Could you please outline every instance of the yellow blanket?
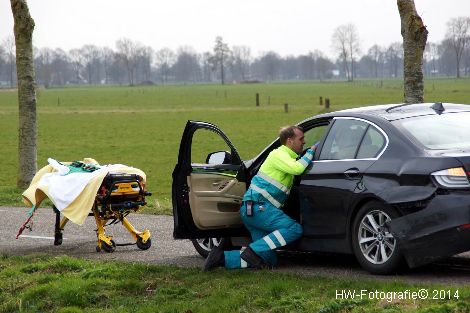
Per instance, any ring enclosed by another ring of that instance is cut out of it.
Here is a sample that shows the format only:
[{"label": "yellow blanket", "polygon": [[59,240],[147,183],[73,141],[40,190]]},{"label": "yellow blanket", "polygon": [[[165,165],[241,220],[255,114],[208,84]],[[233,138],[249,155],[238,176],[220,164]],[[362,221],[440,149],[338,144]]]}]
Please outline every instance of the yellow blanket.
[{"label": "yellow blanket", "polygon": [[[117,173],[136,174],[142,177],[145,183],[146,177],[144,172],[139,169],[120,164],[109,165],[101,166],[99,170],[89,173],[73,173],[66,175],[62,175],[50,165],[45,166],[37,172],[27,190],[22,194],[24,202],[28,205],[38,207],[43,200],[48,197],[65,217],[77,224],[82,225],[92,208],[99,188],[105,176],[109,173]],[[82,163],[94,164],[99,165],[96,161],[87,157]],[[74,185],[74,178],[78,178],[79,184]],[[60,190],[60,199],[56,196]]]}]

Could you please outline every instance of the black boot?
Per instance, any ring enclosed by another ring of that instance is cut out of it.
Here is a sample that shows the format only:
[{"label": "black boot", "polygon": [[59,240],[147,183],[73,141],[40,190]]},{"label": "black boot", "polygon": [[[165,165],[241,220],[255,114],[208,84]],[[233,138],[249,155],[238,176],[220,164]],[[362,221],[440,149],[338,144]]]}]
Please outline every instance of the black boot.
[{"label": "black boot", "polygon": [[217,267],[221,267],[225,265],[225,261],[224,252],[223,248],[219,246],[215,246],[211,251],[205,261],[203,268],[204,271],[209,271],[214,268]]},{"label": "black boot", "polygon": [[252,268],[259,269],[265,269],[273,267],[268,263],[266,262],[249,247],[248,247],[241,253],[240,257],[249,264]]}]

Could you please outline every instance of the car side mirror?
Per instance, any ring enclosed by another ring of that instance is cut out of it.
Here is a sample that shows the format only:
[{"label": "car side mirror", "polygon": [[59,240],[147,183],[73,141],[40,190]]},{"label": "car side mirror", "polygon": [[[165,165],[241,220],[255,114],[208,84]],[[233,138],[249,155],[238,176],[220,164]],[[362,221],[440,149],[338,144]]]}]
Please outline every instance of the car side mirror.
[{"label": "car side mirror", "polygon": [[230,153],[226,151],[219,151],[215,152],[209,153],[206,159],[206,164],[231,164],[232,162],[232,157]]}]

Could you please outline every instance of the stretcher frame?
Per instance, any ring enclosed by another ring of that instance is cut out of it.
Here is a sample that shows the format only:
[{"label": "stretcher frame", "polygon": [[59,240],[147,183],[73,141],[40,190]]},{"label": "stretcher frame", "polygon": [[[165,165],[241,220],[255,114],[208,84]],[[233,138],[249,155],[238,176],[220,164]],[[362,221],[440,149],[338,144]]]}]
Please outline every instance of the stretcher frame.
[{"label": "stretcher frame", "polygon": [[[117,245],[125,245],[136,244],[139,249],[146,250],[151,247],[151,235],[149,230],[140,231],[136,230],[126,217],[130,213],[139,211],[142,206],[146,205],[145,197],[152,194],[145,190],[145,183],[142,177],[136,174],[112,173],[108,173],[104,179],[99,189],[89,215],[94,217],[97,228],[96,227],[97,242],[96,251],[114,252]],[[105,226],[114,224],[121,223],[131,235],[135,242],[127,244],[115,244],[113,237],[105,234]],[[65,227],[69,220],[67,217],[60,218],[60,212],[53,206],[54,211],[56,214],[54,240],[54,245],[61,245],[63,240],[63,232]]]}]

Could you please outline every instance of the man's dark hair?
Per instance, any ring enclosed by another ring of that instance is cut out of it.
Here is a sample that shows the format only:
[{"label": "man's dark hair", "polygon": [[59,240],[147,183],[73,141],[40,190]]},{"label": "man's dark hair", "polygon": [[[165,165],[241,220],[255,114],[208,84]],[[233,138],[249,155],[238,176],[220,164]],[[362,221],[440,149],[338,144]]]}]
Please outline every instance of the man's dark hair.
[{"label": "man's dark hair", "polygon": [[286,127],[282,127],[280,130],[279,136],[281,144],[284,145],[286,144],[288,138],[291,138],[295,136],[295,129],[297,129],[303,132],[303,130],[301,127],[297,126],[284,126]]}]

